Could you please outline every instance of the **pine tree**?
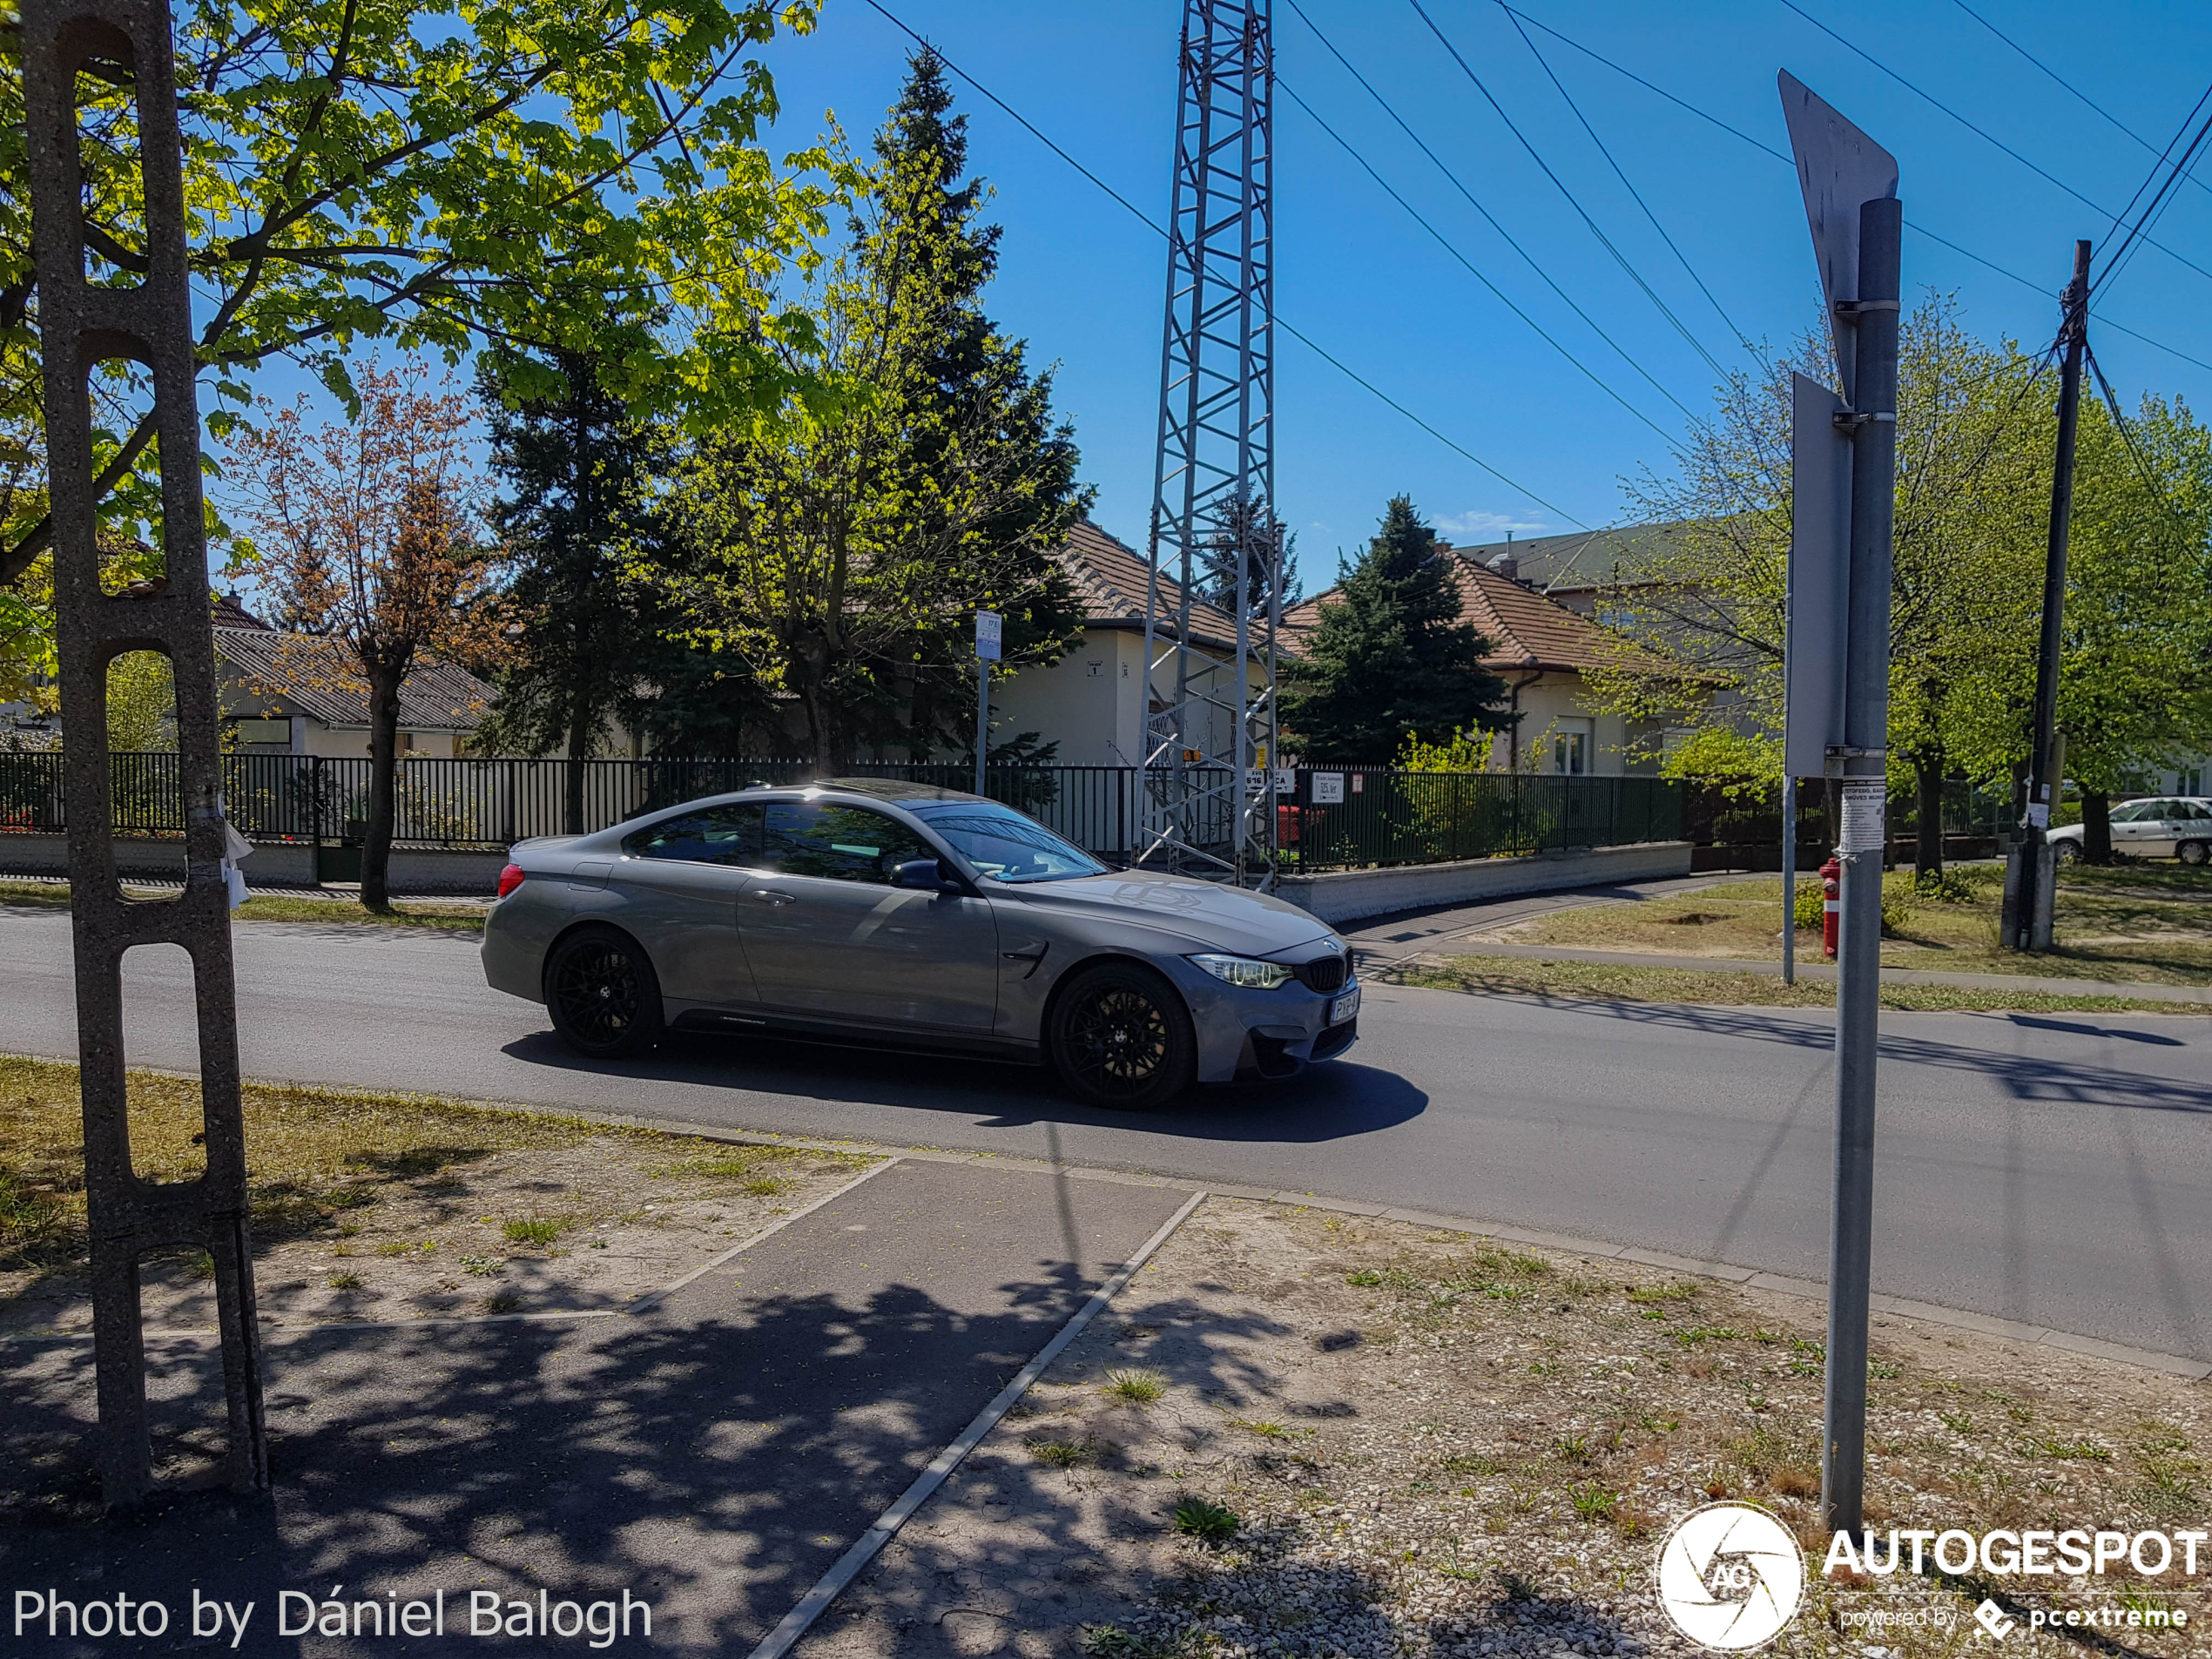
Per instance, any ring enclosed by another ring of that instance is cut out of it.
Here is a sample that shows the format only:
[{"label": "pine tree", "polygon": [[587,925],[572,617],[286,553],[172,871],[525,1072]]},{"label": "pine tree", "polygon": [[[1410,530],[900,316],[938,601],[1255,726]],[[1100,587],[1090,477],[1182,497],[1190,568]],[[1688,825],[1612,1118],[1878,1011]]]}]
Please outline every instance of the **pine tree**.
[{"label": "pine tree", "polygon": [[846,392],[835,408],[791,407],[776,429],[704,445],[676,490],[677,536],[663,583],[685,639],[715,651],[798,709],[806,757],[828,767],[865,748],[901,744],[917,757],[965,745],[974,721],[972,617],[980,608],[1003,615],[1006,669],[1055,661],[1080,635],[1082,616],[1054,552],[1088,502],[1071,431],[1052,415],[1050,374],[1029,372],[1022,343],[1002,336],[982,310],[981,294],[995,268],[998,229],[978,222],[984,191],[966,172],[965,118],[953,117],[940,59],[918,51],[904,92],[877,141],[873,193],[845,251],[827,269],[813,308],[820,353],[792,366]]},{"label": "pine tree", "polygon": [[[494,507],[491,520],[516,566],[509,597],[522,620],[512,658],[500,677],[501,702],[478,731],[478,742],[539,755],[555,750],[580,763],[620,718],[637,718],[641,695],[640,658],[655,640],[648,605],[624,572],[651,529],[647,497],[666,443],[660,428],[631,413],[604,383],[608,367],[596,356],[557,352],[541,361],[495,355],[484,361],[480,387],[490,412],[492,465],[514,494]],[[583,766],[567,768],[564,824],[571,834],[584,828]]]},{"label": "pine tree", "polygon": [[1501,730],[1511,718],[1500,705],[1507,693],[1505,683],[1480,666],[1487,644],[1471,624],[1460,620],[1460,600],[1449,566],[1436,552],[1434,531],[1422,521],[1409,496],[1393,497],[1367,550],[1339,574],[1339,589],[1319,604],[1318,623],[1291,668],[1282,715],[1292,741],[1308,761],[1386,764],[1411,737],[1429,744],[1444,742],[1459,730]]}]

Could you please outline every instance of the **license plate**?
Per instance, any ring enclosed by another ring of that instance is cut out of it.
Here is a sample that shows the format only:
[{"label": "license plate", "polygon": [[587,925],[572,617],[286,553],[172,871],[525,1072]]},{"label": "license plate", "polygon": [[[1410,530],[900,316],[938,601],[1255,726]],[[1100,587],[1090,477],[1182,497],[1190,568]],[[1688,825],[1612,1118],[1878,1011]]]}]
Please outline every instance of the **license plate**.
[{"label": "license plate", "polygon": [[1334,998],[1330,1004],[1327,1023],[1332,1026],[1346,1022],[1355,1017],[1359,1007],[1361,996],[1360,988],[1356,986],[1348,991]]}]

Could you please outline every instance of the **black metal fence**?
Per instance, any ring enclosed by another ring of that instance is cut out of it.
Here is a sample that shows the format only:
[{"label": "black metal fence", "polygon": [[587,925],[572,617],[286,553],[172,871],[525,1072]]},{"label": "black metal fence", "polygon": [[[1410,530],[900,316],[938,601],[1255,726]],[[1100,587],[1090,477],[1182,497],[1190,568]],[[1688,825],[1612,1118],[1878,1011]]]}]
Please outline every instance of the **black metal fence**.
[{"label": "black metal fence", "polygon": [[[1682,786],[1656,779],[1413,773],[1379,769],[1298,770],[1294,787],[1278,795],[1278,834],[1285,865],[1309,871],[1395,865],[1677,839],[1683,833]],[[504,847],[523,839],[564,833],[570,767],[582,767],[583,830],[597,830],[668,805],[751,786],[806,781],[814,769],[799,761],[646,757],[609,760],[405,759],[398,770],[395,840],[413,846]],[[226,805],[232,822],[252,840],[352,845],[361,840],[369,804],[370,764],[365,758],[235,754],[224,757]],[[1168,774],[1122,767],[992,767],[985,788],[1103,860],[1123,864],[1142,850],[1167,798]],[[182,834],[182,799],[174,754],[118,752],[110,758],[115,822],[119,833],[158,836]],[[0,753],[0,832],[62,832],[67,822],[59,753]],[[841,775],[900,779],[972,789],[974,769],[961,764],[856,763]],[[1223,772],[1191,780],[1213,788],[1207,809],[1220,821],[1199,829],[1200,844],[1227,846],[1232,780]]]}]

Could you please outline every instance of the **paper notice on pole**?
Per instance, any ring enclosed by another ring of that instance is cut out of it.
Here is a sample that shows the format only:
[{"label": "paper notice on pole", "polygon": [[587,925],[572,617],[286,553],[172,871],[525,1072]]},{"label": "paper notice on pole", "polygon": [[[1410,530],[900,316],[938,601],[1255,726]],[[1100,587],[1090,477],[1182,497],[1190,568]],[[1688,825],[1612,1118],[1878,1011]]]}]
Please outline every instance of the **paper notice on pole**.
[{"label": "paper notice on pole", "polygon": [[2040,829],[2048,829],[2050,814],[2050,806],[2045,802],[2030,802],[2027,809],[2028,821],[2032,826]]},{"label": "paper notice on pole", "polygon": [[1885,779],[1844,779],[1842,787],[1842,819],[1838,850],[1844,853],[1879,853],[1885,848],[1886,785]]}]

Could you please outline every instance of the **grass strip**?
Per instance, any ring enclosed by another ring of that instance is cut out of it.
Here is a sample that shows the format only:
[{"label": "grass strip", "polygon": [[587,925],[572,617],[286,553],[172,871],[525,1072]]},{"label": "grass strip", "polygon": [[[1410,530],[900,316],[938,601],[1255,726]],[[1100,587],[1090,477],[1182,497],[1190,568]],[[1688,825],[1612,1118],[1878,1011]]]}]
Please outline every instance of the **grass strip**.
[{"label": "grass strip", "polygon": [[[709,1176],[753,1185],[827,1162],[869,1163],[866,1157],[714,1141],[649,1129],[478,1106],[428,1096],[247,1084],[242,1093],[249,1166],[248,1201],[257,1247],[335,1227],[343,1215],[377,1204],[388,1187],[421,1181],[508,1150],[564,1148],[593,1139],[653,1143],[676,1160],[658,1173]],[[73,1064],[0,1054],[0,1269],[73,1260],[87,1249],[79,1073]],[[130,1134],[135,1170],[145,1179],[165,1183],[193,1179],[205,1170],[199,1083],[194,1079],[132,1071],[129,1076]]]},{"label": "grass strip", "polygon": [[[1475,994],[1568,997],[1605,1001],[1736,1006],[1832,1008],[1836,998],[1833,981],[1806,979],[1791,986],[1774,975],[1733,971],[1463,956],[1436,962],[1413,962],[1380,975],[1391,983]],[[1928,984],[1885,982],[1881,988],[1881,1006],[1897,1010],[2051,1013],[2150,1012],[2174,1015],[2212,1013],[2207,1006],[2103,995],[2078,995]]]},{"label": "grass strip", "polygon": [[[451,931],[482,932],[486,910],[481,905],[420,901],[395,903],[389,914],[380,914],[344,900],[255,894],[233,914],[236,919],[334,925],[367,924]],[[64,910],[71,907],[67,883],[0,880],[0,904]],[[174,889],[136,888],[125,882],[125,893],[151,899],[173,896]]]}]

